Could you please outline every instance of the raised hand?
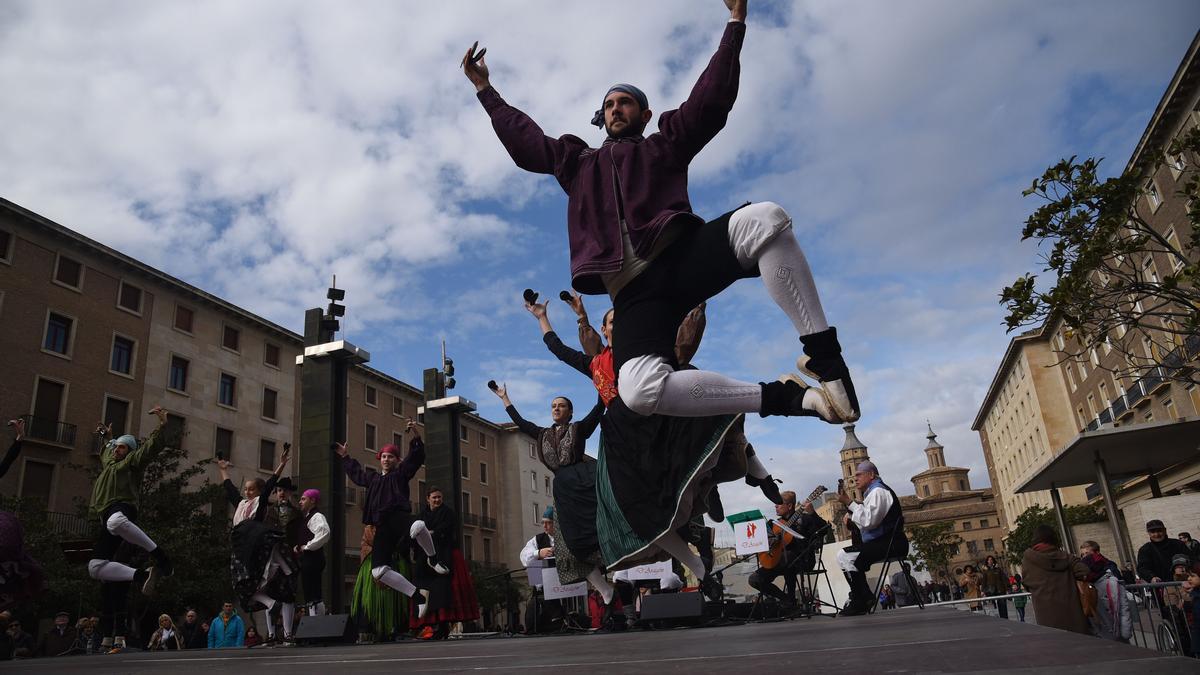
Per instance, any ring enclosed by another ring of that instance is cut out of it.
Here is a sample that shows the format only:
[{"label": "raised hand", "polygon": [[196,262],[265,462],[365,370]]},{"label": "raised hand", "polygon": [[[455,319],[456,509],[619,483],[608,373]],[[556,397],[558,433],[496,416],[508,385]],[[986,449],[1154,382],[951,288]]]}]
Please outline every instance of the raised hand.
[{"label": "raised hand", "polygon": [[569,298],[564,298],[564,302],[570,307],[579,318],[587,318],[587,313],[582,298],[578,293],[572,291],[567,294]]},{"label": "raised hand", "polygon": [[725,5],[730,11],[731,18],[738,21],[744,21],[747,14],[747,0],[724,0]]},{"label": "raised hand", "polygon": [[335,443],[333,448],[336,454],[337,454],[341,457],[346,457],[348,454],[348,450],[346,445],[343,441],[342,443]]},{"label": "raised hand", "polygon": [[112,424],[110,423],[106,425],[102,422],[98,424],[95,433],[103,437],[104,436],[111,437],[113,433],[112,430]]},{"label": "raised hand", "polygon": [[540,321],[547,318],[549,299],[541,303],[530,303],[526,302],[524,305],[525,309],[531,313],[536,318]]},{"label": "raised hand", "polygon": [[24,434],[25,421],[20,418],[9,420],[8,425],[13,427],[16,435],[15,440],[21,440]]},{"label": "raised hand", "polygon": [[160,426],[166,423],[167,415],[167,410],[157,405],[147,413],[158,417]]},{"label": "raised hand", "polygon": [[507,394],[506,384],[500,382],[494,391],[498,398],[502,401],[506,407],[511,404]]},{"label": "raised hand", "polygon": [[489,73],[488,68],[484,59],[487,49],[478,50],[478,40],[466,52],[460,65],[466,76],[475,86],[478,92],[490,86]]},{"label": "raised hand", "polygon": [[406,424],[405,431],[412,434],[417,438],[420,438],[420,434],[418,426],[416,422],[409,418]]},{"label": "raised hand", "polygon": [[224,475],[228,470],[229,465],[230,467],[230,461],[226,459],[222,458],[218,458],[216,462],[220,472]]}]

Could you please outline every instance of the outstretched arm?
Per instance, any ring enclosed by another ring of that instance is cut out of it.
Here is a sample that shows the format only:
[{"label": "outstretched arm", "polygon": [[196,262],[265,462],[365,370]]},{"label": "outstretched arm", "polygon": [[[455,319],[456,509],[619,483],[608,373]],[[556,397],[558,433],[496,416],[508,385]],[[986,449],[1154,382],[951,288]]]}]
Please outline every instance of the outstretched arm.
[{"label": "outstretched arm", "polygon": [[13,427],[15,431],[15,437],[13,442],[0,464],[0,478],[5,475],[19,454],[22,447],[22,442],[24,431],[24,420],[20,418],[8,421],[8,425]]},{"label": "outstretched arm", "polygon": [[577,430],[580,438],[589,438],[599,424],[605,409],[604,403],[602,399],[598,399],[596,404],[590,412],[582,419],[578,423]]},{"label": "outstretched arm", "polygon": [[537,320],[543,335],[554,331],[548,319],[548,309],[549,299],[542,303],[532,303],[526,302],[524,305],[525,309]]},{"label": "outstretched arm", "polygon": [[563,299],[576,314],[580,344],[585,354],[589,357],[596,357],[603,349],[603,344],[600,336],[589,322],[588,315],[581,296],[573,291]]},{"label": "outstretched arm", "polygon": [[241,496],[236,487],[233,483],[228,472],[229,461],[223,458],[217,460],[217,464],[222,480],[222,486],[227,500],[231,505],[236,506],[240,503]]},{"label": "outstretched arm", "polygon": [[506,411],[512,420],[522,432],[536,439],[539,437],[543,429],[523,418],[517,411],[511,402],[507,394],[506,386],[502,384],[493,391],[504,405]]},{"label": "outstretched arm", "polygon": [[687,99],[677,110],[667,111],[660,116],[659,129],[683,161],[689,161],[724,127],[737,96],[740,79],[740,67],[739,56],[745,33],[746,0],[724,0],[731,14],[717,50],[694,86]]},{"label": "outstretched arm", "polygon": [[334,451],[341,457],[343,468],[348,478],[357,485],[364,487],[370,487],[371,482],[378,474],[374,470],[364,467],[356,460],[349,456],[347,447],[345,443],[334,443]]},{"label": "outstretched arm", "polygon": [[424,444],[415,422],[409,419],[406,426],[406,432],[412,435],[409,446],[409,450],[399,467],[400,475],[409,479],[416,474],[426,459],[426,452]]},{"label": "outstretched arm", "polygon": [[491,84],[484,54],[487,48],[477,51],[477,41],[466,53],[461,64],[466,76],[476,88],[477,96],[492,120],[494,130],[518,167],[536,173],[553,174],[564,187],[574,170],[574,160],[587,146],[582,140],[571,136],[556,139],[548,137],[528,115],[506,103]]},{"label": "outstretched arm", "polygon": [[130,465],[139,467],[150,461],[165,447],[164,430],[167,418],[167,411],[160,406],[156,406],[150,410],[148,414],[155,415],[158,419],[158,424],[142,445],[127,456],[127,460]]}]

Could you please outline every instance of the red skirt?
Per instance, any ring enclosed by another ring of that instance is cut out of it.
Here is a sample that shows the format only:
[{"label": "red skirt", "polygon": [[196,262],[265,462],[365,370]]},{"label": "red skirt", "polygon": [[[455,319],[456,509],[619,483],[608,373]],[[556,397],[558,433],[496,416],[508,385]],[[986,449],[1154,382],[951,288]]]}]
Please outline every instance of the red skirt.
[{"label": "red skirt", "polygon": [[415,615],[416,603],[411,603],[413,610],[410,626],[417,628],[428,625],[436,625],[443,622],[462,622],[478,620],[480,616],[478,602],[468,565],[459,549],[453,549],[451,556],[451,573],[434,580],[430,585],[430,605],[424,618],[419,620]]}]

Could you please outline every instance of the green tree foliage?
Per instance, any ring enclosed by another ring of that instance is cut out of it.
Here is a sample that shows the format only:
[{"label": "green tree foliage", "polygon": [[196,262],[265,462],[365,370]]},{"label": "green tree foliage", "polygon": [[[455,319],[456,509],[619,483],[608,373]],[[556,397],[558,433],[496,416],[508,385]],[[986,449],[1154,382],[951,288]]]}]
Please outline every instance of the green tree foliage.
[{"label": "green tree foliage", "polygon": [[[1093,349],[1116,350],[1125,357],[1113,366],[1109,361],[1102,365],[1119,376],[1137,377],[1151,368],[1160,367],[1159,376],[1189,383],[1200,383],[1200,371],[1182,367],[1195,356],[1196,339],[1200,332],[1200,198],[1200,173],[1196,169],[1200,154],[1200,129],[1192,129],[1163,149],[1147,149],[1142,156],[1149,159],[1117,177],[1100,179],[1100,159],[1065,159],[1047,169],[1023,194],[1036,197],[1044,202],[1025,222],[1021,239],[1039,242],[1045,272],[1052,274],[1053,286],[1040,290],[1036,275],[1024,274],[1001,292],[1000,302],[1007,307],[1007,329],[1041,325],[1053,317],[1061,317],[1067,330],[1064,359],[1085,359]],[[1178,177],[1174,191],[1188,207],[1186,217],[1174,224],[1174,237],[1148,224],[1151,202],[1163,200],[1147,179],[1166,163]],[[1180,347],[1191,338],[1190,347]]]},{"label": "green tree foliage", "polygon": [[[191,464],[179,442],[168,439],[168,445],[147,467],[143,476],[141,508],[136,522],[171,556],[175,575],[161,580],[153,598],[146,598],[135,590],[130,594],[130,614],[143,627],[164,612],[176,618],[188,605],[196,608],[203,616],[215,615],[223,600],[230,598],[228,519],[219,486],[206,482],[194,484],[209,460]],[[100,533],[100,522],[86,520],[87,503],[76,503],[77,514],[47,514],[44,502],[0,497],[0,507],[17,513],[24,527],[26,550],[45,568],[48,587],[42,596],[15,610],[36,626],[36,620],[51,617],[59,610],[69,611],[74,616],[99,614],[99,583],[88,576],[86,561],[69,562],[64,555],[62,542],[77,540],[95,541]],[[128,557],[130,565],[148,566],[149,555],[124,543],[117,558]],[[68,465],[68,470],[85,470],[93,480],[100,470],[98,461],[88,466]]]},{"label": "green tree foliage", "polygon": [[933,572],[946,570],[958,546],[964,541],[953,530],[954,525],[950,522],[939,522],[926,525],[915,525],[908,529],[908,536],[910,544],[910,552],[909,559],[915,570]]},{"label": "green tree foliage", "polygon": [[[1020,564],[1023,554],[1032,544],[1034,530],[1040,525],[1048,525],[1054,527],[1058,533],[1061,541],[1065,541],[1065,535],[1058,526],[1053,510],[1039,505],[1035,505],[1030,507],[1015,520],[1008,536],[1004,540],[1007,558],[1011,564]],[[1068,526],[1106,521],[1105,512],[1101,508],[1088,505],[1074,505],[1064,507],[1064,513]]]},{"label": "green tree foliage", "polygon": [[512,580],[512,576],[504,574],[505,567],[482,563],[472,560],[469,565],[476,592],[477,598],[483,614],[487,614],[501,609],[507,604],[514,606],[525,598],[527,587]]}]

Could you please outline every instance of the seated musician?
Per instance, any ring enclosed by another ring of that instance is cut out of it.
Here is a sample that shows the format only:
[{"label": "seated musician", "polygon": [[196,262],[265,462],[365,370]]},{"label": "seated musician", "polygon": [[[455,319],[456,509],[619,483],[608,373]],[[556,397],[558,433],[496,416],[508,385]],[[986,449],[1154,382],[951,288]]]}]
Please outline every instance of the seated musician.
[{"label": "seated musician", "polygon": [[855,502],[843,491],[839,491],[837,499],[847,507],[846,524],[852,531],[853,545],[837,553],[837,559],[850,584],[850,600],[840,614],[850,616],[868,613],[878,601],[867,582],[866,573],[872,564],[887,559],[907,556],[909,544],[904,531],[904,521],[898,495],[880,479],[876,466],[870,460],[859,463],[854,476],[856,485],[863,497],[862,503]]},{"label": "seated musician", "polygon": [[[563,611],[560,600],[545,600],[540,592],[542,585],[537,583],[527,606],[525,624],[527,633],[552,632],[561,625]],[[519,555],[524,568],[553,566],[554,506],[547,506],[542,517],[543,532],[538,534],[526,543]]]},{"label": "seated musician", "polygon": [[[805,501],[799,510],[796,504],[796,492],[784,490],[781,494],[782,502],[776,506],[776,520],[802,535],[804,539],[792,538],[784,549],[782,560],[772,567],[761,567],[749,577],[749,584],[759,592],[774,598],[787,608],[795,604],[796,574],[811,571],[815,566],[816,544],[826,525],[825,521],[817,515],[810,501]],[[767,540],[773,552],[782,543],[785,533],[773,525]],[[780,576],[784,577],[790,593],[785,593],[773,583]]]}]

